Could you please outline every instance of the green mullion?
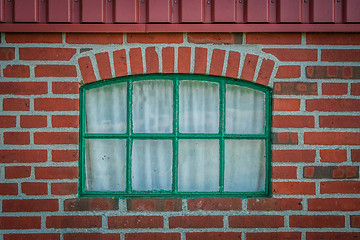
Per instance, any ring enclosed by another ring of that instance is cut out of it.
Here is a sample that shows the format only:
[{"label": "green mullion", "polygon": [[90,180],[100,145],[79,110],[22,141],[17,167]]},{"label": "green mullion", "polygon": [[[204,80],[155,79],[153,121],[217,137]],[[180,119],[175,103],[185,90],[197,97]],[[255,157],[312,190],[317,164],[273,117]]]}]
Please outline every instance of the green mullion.
[{"label": "green mullion", "polygon": [[126,193],[131,193],[132,189],[131,169],[131,165],[132,145],[133,141],[132,140],[132,130],[133,132],[132,123],[132,96],[133,86],[132,79],[128,77],[127,92],[127,136],[128,134],[127,141],[127,146],[126,167]]},{"label": "green mullion", "polygon": [[85,190],[85,140],[83,136],[84,136],[85,130],[85,94],[85,90],[83,87],[80,92],[80,104],[79,108],[81,113],[80,122],[80,130],[79,134],[80,144],[81,148],[79,152],[79,160],[80,158],[79,165],[79,192],[84,194]]},{"label": "green mullion", "polygon": [[173,142],[173,155],[172,176],[172,192],[177,194],[178,190],[178,145],[179,125],[179,82],[177,76],[174,80],[173,85],[173,131],[174,135]]},{"label": "green mullion", "polygon": [[123,134],[114,134],[108,133],[110,134],[104,133],[98,134],[90,133],[86,133],[88,134],[84,134],[84,138],[89,139],[102,139],[102,138],[106,139],[110,139],[112,138],[116,139],[121,138],[128,138],[128,134],[127,133]]},{"label": "green mullion", "polygon": [[271,174],[272,176],[271,167],[271,153],[272,135],[271,128],[272,122],[271,124],[272,118],[272,91],[270,88],[267,92],[265,102],[266,107],[265,109],[266,129],[265,133],[267,137],[265,141],[266,147],[265,152],[266,150],[266,168],[265,187],[265,191],[269,196],[271,193]]},{"label": "green mullion", "polygon": [[268,135],[264,134],[238,134],[240,135],[236,134],[224,134],[224,138],[227,139],[251,139],[249,140],[254,139],[254,140],[258,139],[264,139],[268,138]]},{"label": "green mullion", "polygon": [[224,141],[225,129],[225,114],[226,114],[225,110],[226,98],[225,100],[226,92],[226,87],[224,81],[221,81],[220,86],[220,104],[219,108],[220,113],[219,120],[219,129],[220,137],[219,141],[220,145],[220,153],[219,176],[219,190],[220,192],[224,192],[224,176],[225,166],[224,168],[225,162],[225,145]]}]

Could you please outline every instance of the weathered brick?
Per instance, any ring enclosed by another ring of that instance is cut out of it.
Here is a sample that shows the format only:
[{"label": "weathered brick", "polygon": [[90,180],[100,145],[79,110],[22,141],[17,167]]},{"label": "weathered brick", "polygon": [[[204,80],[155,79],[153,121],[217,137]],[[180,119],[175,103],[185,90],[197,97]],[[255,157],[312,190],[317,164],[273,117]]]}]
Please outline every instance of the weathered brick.
[{"label": "weathered brick", "polygon": [[0,47],[0,61],[13,60],[15,56],[15,48],[9,47]]},{"label": "weathered brick", "polygon": [[103,198],[77,198],[73,199],[65,199],[64,202],[64,211],[103,211],[118,210],[119,208],[119,200],[117,199]]},{"label": "weathered brick", "polygon": [[210,240],[237,240],[241,239],[241,233],[239,232],[189,232],[187,233],[186,234],[186,239],[189,240],[205,240],[203,239]]},{"label": "weathered brick", "polygon": [[46,227],[49,228],[98,228],[102,226],[102,217],[100,216],[96,216],[90,215],[92,216],[50,216],[46,217]]},{"label": "weathered brick", "polygon": [[314,145],[360,145],[360,133],[354,132],[305,132],[304,135],[304,142],[305,144]]},{"label": "weathered brick", "polygon": [[275,83],[274,84],[274,94],[281,95],[316,95],[318,94],[317,85],[316,83],[300,82],[277,82]]},{"label": "weathered brick", "polygon": [[161,228],[164,226],[163,217],[161,216],[113,216],[108,218],[108,226],[110,229],[119,228],[125,229],[128,228]]},{"label": "weathered brick", "polygon": [[177,216],[173,217],[169,217],[169,228],[219,228],[223,227],[223,216]]},{"label": "weathered brick", "polygon": [[351,152],[351,161],[354,162],[360,162],[360,149],[352,149]]},{"label": "weathered brick", "polygon": [[9,78],[29,78],[30,76],[30,70],[29,66],[23,65],[7,65],[5,69],[4,67],[3,74],[3,76]]},{"label": "weathered brick", "polygon": [[336,112],[347,111],[360,111],[360,99],[309,99],[307,100],[306,101],[306,110],[309,111],[332,111]]},{"label": "weathered brick", "polygon": [[351,95],[359,96],[360,94],[360,83],[352,83],[351,86]]},{"label": "weathered brick", "polygon": [[358,232],[307,232],[306,234],[307,240],[317,240],[321,239],[332,240],[351,240],[360,238],[360,233]]},{"label": "weathered brick", "polygon": [[5,35],[5,39],[7,43],[62,43],[62,34],[60,33],[30,33],[18,32],[16,33],[6,33]]},{"label": "weathered brick", "polygon": [[24,182],[22,183],[21,184],[21,188],[23,193],[27,195],[46,195],[48,194],[47,183],[39,182]]},{"label": "weathered brick", "polygon": [[128,34],[127,35],[127,42],[130,43],[141,43],[152,44],[171,43],[182,43],[183,41],[183,34],[181,33],[130,33]]},{"label": "weathered brick", "polygon": [[0,94],[22,95],[40,95],[48,93],[47,83],[45,82],[0,82]]},{"label": "weathered brick", "polygon": [[279,59],[281,61],[299,61],[297,62],[304,61],[317,61],[317,49],[296,49],[276,48],[266,48],[268,49],[263,49],[264,52],[269,53],[273,55]]},{"label": "weathered brick", "polygon": [[359,79],[360,77],[360,67],[354,66],[307,66],[306,69],[306,74],[307,78],[314,79]]},{"label": "weathered brick", "polygon": [[181,199],[165,199],[151,198],[149,199],[127,199],[127,210],[130,211],[181,211],[182,209],[182,203]]},{"label": "weathered brick", "polygon": [[115,77],[118,77],[127,75],[127,66],[126,53],[125,49],[121,49],[123,50],[118,50],[113,52],[113,58],[115,74]]},{"label": "weathered brick", "polygon": [[322,95],[343,95],[347,94],[348,90],[348,84],[346,83],[323,83],[322,86]]},{"label": "weathered brick", "polygon": [[111,71],[109,56],[107,52],[102,52],[104,53],[99,53],[95,54],[96,59],[99,73],[101,79],[108,79],[113,77]]},{"label": "weathered brick", "polygon": [[289,223],[290,227],[303,228],[340,228],[345,227],[345,217],[343,216],[334,215],[314,216],[309,215],[305,216],[299,215],[291,215],[289,218]]},{"label": "weathered brick", "polygon": [[[16,183],[0,183],[0,195],[17,195],[18,193],[18,184]],[[0,225],[0,230],[1,228],[1,223]]]},{"label": "weathered brick", "polygon": [[64,236],[64,240],[120,240],[120,233],[65,233]]},{"label": "weathered brick", "polygon": [[346,150],[334,149],[320,149],[320,152],[321,162],[345,162],[347,159],[347,154]]},{"label": "weathered brick", "polygon": [[264,232],[262,233],[246,233],[246,239],[249,240],[301,240],[301,233],[299,232]]},{"label": "weathered brick", "polygon": [[263,59],[258,75],[256,81],[258,83],[267,86],[269,83],[270,79],[275,63],[273,60],[267,59]]},{"label": "weathered brick", "polygon": [[284,217],[282,216],[266,215],[250,215],[246,216],[229,216],[229,227],[232,228],[276,228],[283,227],[284,225]]},{"label": "weathered brick", "polygon": [[275,182],[272,184],[272,188],[273,194],[288,195],[314,195],[315,193],[315,183],[309,182]]},{"label": "weathered brick", "polygon": [[66,42],[70,44],[98,44],[102,45],[111,44],[122,44],[123,42],[123,34],[119,33],[67,33],[66,36]]},{"label": "weathered brick", "polygon": [[6,111],[29,111],[30,107],[30,100],[25,98],[5,98],[3,101],[3,110]]},{"label": "weathered brick", "polygon": [[126,233],[125,236],[125,240],[180,240],[181,238],[181,237],[180,233],[164,233],[156,232],[153,232],[149,233]]},{"label": "weathered brick", "polygon": [[0,116],[0,128],[9,128],[16,127],[16,116]]},{"label": "weathered brick", "polygon": [[52,127],[55,128],[78,128],[79,126],[79,116],[77,115],[53,115],[52,118]]},{"label": "weathered brick", "polygon": [[272,167],[272,179],[297,179],[297,167],[291,166],[275,166],[277,167]]},{"label": "weathered brick", "polygon": [[280,133],[273,133],[273,143],[276,144],[292,144],[290,145],[298,144],[298,134],[295,132],[282,132]]},{"label": "weathered brick", "polygon": [[316,152],[315,150],[273,150],[272,153],[272,161],[275,162],[315,162]]},{"label": "weathered brick", "polygon": [[84,83],[87,83],[94,82],[97,80],[95,74],[94,75],[94,70],[92,64],[92,63],[89,57],[80,57],[78,61],[82,77]]},{"label": "weathered brick", "polygon": [[246,36],[246,44],[253,44],[272,45],[294,45],[301,44],[301,33],[247,33]]},{"label": "weathered brick", "polygon": [[78,139],[78,133],[74,132],[38,132],[34,133],[34,143],[37,144],[45,144],[43,145],[52,144],[78,144],[79,140]]},{"label": "weathered brick", "polygon": [[77,82],[53,82],[52,85],[52,93],[57,94],[78,94],[79,92],[79,83]]},{"label": "weathered brick", "polygon": [[307,166],[309,167],[304,167],[304,178],[321,179],[346,179],[359,178],[359,167],[353,166]]},{"label": "weathered brick", "polygon": [[29,166],[7,166],[9,167],[5,167],[5,177],[6,179],[10,179],[25,178],[30,177],[31,173],[31,167]]},{"label": "weathered brick", "polygon": [[314,121],[314,116],[310,116],[292,115],[275,115],[274,117],[273,115],[272,125],[273,127],[282,128],[314,128],[315,120]]},{"label": "weathered brick", "polygon": [[273,110],[276,111],[299,111],[300,109],[300,99],[290,99],[286,98],[282,99],[278,98],[274,98],[276,99],[273,99]]},{"label": "weathered brick", "polygon": [[3,136],[4,136],[4,144],[15,145],[26,145],[30,144],[30,133],[28,132],[5,132]]},{"label": "weathered brick", "polygon": [[60,233],[29,233],[25,234],[5,234],[4,236],[4,240],[60,240]]},{"label": "weathered brick", "polygon": [[249,81],[253,81],[257,64],[259,56],[251,54],[247,54],[245,58],[244,64],[241,75],[241,79]]},{"label": "weathered brick", "polygon": [[359,211],[360,209],[360,199],[356,198],[318,198],[314,199],[308,199],[308,210],[311,211]]},{"label": "weathered brick", "polygon": [[320,127],[331,128],[360,128],[360,116],[350,116],[334,115],[330,115],[328,116],[319,116],[319,125]]},{"label": "weathered brick", "polygon": [[20,217],[10,216],[9,217],[5,216],[6,217],[0,217],[0,229],[40,229],[41,227],[41,217],[39,216],[24,216]]},{"label": "weathered brick", "polygon": [[76,150],[52,150],[52,161],[55,162],[73,162],[78,161],[79,157],[79,152]]},{"label": "weathered brick", "polygon": [[78,184],[75,182],[66,182],[64,183],[51,183],[51,194],[56,195],[70,195],[77,194],[78,190]]},{"label": "weathered brick", "polygon": [[194,73],[199,74],[204,74],[206,73],[207,61],[207,50],[206,48],[202,48],[196,47],[195,50],[195,60],[194,69]]},{"label": "weathered brick", "polygon": [[301,70],[300,66],[296,65],[286,65],[284,66],[279,66],[278,70],[275,77],[279,79],[294,78],[300,78],[301,76]]},{"label": "weathered brick", "polygon": [[47,160],[47,151],[45,150],[0,150],[0,162],[3,163],[30,163],[35,162],[33,163],[40,162],[46,162]]},{"label": "weathered brick", "polygon": [[20,48],[19,51],[19,56],[20,60],[29,60],[56,61],[68,61],[75,55],[76,51],[76,49],[70,48],[58,48],[32,47],[30,48]]},{"label": "weathered brick", "polygon": [[261,199],[248,199],[247,204],[247,208],[248,210],[259,211],[277,211],[298,210],[302,210],[303,208],[302,203],[302,199],[298,199],[288,198],[290,199],[282,198],[283,199],[277,198],[265,198]]},{"label": "weathered brick", "polygon": [[79,99],[59,98],[38,98],[34,100],[34,107],[36,111],[75,111],[79,110]]},{"label": "weathered brick", "polygon": [[149,47],[145,49],[146,59],[146,72],[149,73],[158,73],[159,71],[159,60],[157,52],[155,51],[155,47]]},{"label": "weathered brick", "polygon": [[210,74],[212,75],[216,75],[221,76],[222,74],[224,61],[225,55],[225,50],[215,49],[214,48],[212,55],[211,63],[210,68]]},{"label": "weathered brick", "polygon": [[77,77],[77,73],[76,68],[74,65],[37,65],[35,68],[35,77]]},{"label": "weathered brick", "polygon": [[47,126],[47,116],[41,115],[21,115],[20,118],[20,124],[21,128],[42,128]]},{"label": "weathered brick", "polygon": [[181,73],[190,73],[191,59],[191,48],[189,47],[179,47],[178,50],[178,72]]},{"label": "weathered brick", "polygon": [[360,181],[328,181],[324,182],[321,182],[320,187],[320,193],[323,194],[340,193],[347,194],[356,193],[360,193]]},{"label": "weathered brick", "polygon": [[337,32],[335,33],[306,33],[306,40],[307,44],[314,45],[360,45],[360,35],[356,33],[343,33]]},{"label": "weathered brick", "polygon": [[76,167],[35,167],[35,179],[76,179],[78,176],[78,168]]},{"label": "weathered brick", "polygon": [[3,204],[2,208],[3,212],[40,212],[47,211],[51,212],[58,211],[59,207],[58,206],[58,200],[56,199],[14,199],[6,200],[7,199],[3,200]]},{"label": "weathered brick", "polygon": [[242,34],[240,33],[188,33],[187,37],[188,41],[188,42],[200,44],[209,44],[207,43],[214,44],[241,44],[242,42]]},{"label": "weathered brick", "polygon": [[322,61],[333,62],[360,62],[360,50],[358,49],[322,49],[321,52],[321,59]]},{"label": "weathered brick", "polygon": [[165,73],[174,73],[174,64],[175,58],[174,51],[174,47],[164,47],[162,50],[162,72]]},{"label": "weathered brick", "polygon": [[359,228],[360,226],[360,216],[358,215],[353,215],[355,216],[350,216],[350,226],[356,228],[354,227]]},{"label": "weathered brick", "polygon": [[133,75],[138,74],[142,74],[143,72],[143,62],[142,57],[141,48],[132,48],[134,49],[130,49],[129,55],[130,59],[130,63],[131,73]]},{"label": "weathered brick", "polygon": [[195,199],[189,199],[187,200],[188,206],[188,210],[193,211],[201,210],[208,211],[224,211],[237,210],[241,210],[242,208],[242,199],[238,198],[199,198]]},{"label": "weathered brick", "polygon": [[241,56],[240,53],[232,51],[229,52],[227,67],[226,72],[226,76],[228,77],[237,78],[238,76],[239,71],[240,57]]}]

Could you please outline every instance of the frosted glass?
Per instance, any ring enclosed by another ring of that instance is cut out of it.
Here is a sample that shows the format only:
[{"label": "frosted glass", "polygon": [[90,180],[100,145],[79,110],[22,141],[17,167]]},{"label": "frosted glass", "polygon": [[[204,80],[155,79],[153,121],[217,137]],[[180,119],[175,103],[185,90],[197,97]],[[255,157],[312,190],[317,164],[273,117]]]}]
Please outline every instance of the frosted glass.
[{"label": "frosted glass", "polygon": [[115,84],[93,89],[86,90],[86,131],[89,133],[126,133],[127,105],[127,83],[119,83]]},{"label": "frosted glass", "polygon": [[219,133],[219,84],[215,83],[194,81],[181,81],[179,91],[179,129],[181,133]]},{"label": "frosted glass", "polygon": [[225,140],[225,168],[224,189],[225,191],[244,192],[252,192],[264,190],[265,186],[265,140]]},{"label": "frosted glass", "polygon": [[219,191],[219,141],[217,140],[184,139],[180,139],[178,149],[178,171],[179,169],[178,178],[178,191],[196,191],[198,192]]},{"label": "frosted glass", "polygon": [[265,93],[244,87],[233,85],[226,85],[226,133],[231,134],[260,134],[264,133],[265,117]]},{"label": "frosted glass", "polygon": [[132,186],[133,190],[141,191],[150,190],[171,190],[172,182],[172,140],[134,140],[132,150]]},{"label": "frosted glass", "polygon": [[85,141],[86,147],[85,157],[86,181],[86,189],[90,191],[124,191],[126,186],[126,140],[114,139],[88,139]]},{"label": "frosted glass", "polygon": [[172,81],[166,81],[153,80],[149,81],[137,81],[133,83],[133,133],[171,133],[173,124],[173,110],[172,106],[173,98],[173,86]]}]

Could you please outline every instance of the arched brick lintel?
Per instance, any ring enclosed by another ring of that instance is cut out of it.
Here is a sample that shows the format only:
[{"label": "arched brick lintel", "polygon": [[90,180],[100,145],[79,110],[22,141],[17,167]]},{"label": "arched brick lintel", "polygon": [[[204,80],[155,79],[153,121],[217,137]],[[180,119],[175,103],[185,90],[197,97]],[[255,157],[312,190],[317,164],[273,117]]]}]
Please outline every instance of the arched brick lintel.
[{"label": "arched brick lintel", "polygon": [[242,53],[238,51],[202,47],[172,46],[160,47],[156,46],[148,46],[146,47],[137,47],[112,51],[106,51],[98,53],[89,53],[79,58],[78,61],[83,83],[88,83],[103,79],[132,75],[150,73],[183,73],[206,74],[218,76],[224,76],[249,81],[255,82],[262,85],[271,86],[271,78],[275,76],[277,70],[276,63],[273,59],[265,58],[269,55],[262,53],[258,54],[254,53]]}]

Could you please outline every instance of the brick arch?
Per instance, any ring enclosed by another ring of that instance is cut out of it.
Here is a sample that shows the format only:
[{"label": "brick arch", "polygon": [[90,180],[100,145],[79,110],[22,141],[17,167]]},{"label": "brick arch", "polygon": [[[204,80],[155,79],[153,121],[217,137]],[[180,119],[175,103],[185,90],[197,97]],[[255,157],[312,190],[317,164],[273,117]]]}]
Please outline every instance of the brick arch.
[{"label": "brick arch", "polygon": [[205,74],[228,77],[255,82],[262,85],[268,86],[272,86],[272,79],[275,75],[278,68],[277,59],[270,55],[262,52],[258,53],[248,52],[209,47],[187,46],[141,46],[139,47],[127,48],[97,52],[86,52],[79,57],[78,61],[83,83],[90,83],[98,80],[130,75],[157,73],[182,73]]}]

